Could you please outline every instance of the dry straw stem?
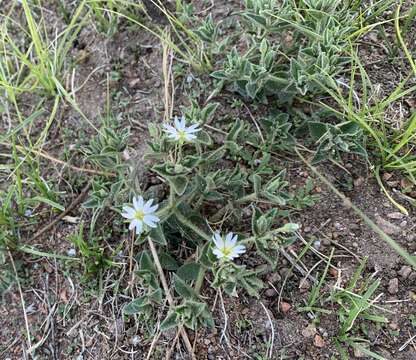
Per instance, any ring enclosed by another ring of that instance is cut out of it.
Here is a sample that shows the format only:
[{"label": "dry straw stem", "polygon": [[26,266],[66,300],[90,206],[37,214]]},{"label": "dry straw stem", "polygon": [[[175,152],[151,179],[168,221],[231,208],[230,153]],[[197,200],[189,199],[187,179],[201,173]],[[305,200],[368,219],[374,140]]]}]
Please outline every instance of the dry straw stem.
[{"label": "dry straw stem", "polygon": [[[167,281],[162,269],[155,246],[151,238],[148,236],[148,242],[155,264],[157,270],[159,274],[163,289],[166,295],[167,301],[172,308],[174,305],[174,301],[171,294]],[[184,327],[180,326],[178,330],[182,338],[187,349],[193,360],[197,360],[194,353],[192,345],[184,328]]]},{"label": "dry straw stem", "polygon": [[27,344],[29,349],[33,348],[32,347],[30,330],[29,323],[26,311],[26,307],[23,295],[22,289],[20,283],[19,278],[13,257],[10,251],[8,251],[8,254],[10,258],[14,273],[20,296],[24,317],[26,330]]},{"label": "dry straw stem", "polygon": [[53,227],[61,220],[80,203],[88,192],[92,184],[91,180],[82,190],[81,192],[73,202],[60,214],[53,220],[34,235],[29,243],[31,243],[40,236]]},{"label": "dry straw stem", "polygon": [[[69,164],[69,163],[54,157],[43,151],[32,149],[26,149],[25,147],[18,145],[14,145],[16,148],[18,150],[24,154],[27,154],[28,151],[36,155],[69,168],[70,169],[79,172],[83,172],[98,175],[110,177],[115,177],[118,176],[114,173],[108,172],[87,168],[82,167],[78,167],[74,165]],[[7,143],[1,142],[0,145],[6,146],[8,147],[12,147],[12,145]]]}]

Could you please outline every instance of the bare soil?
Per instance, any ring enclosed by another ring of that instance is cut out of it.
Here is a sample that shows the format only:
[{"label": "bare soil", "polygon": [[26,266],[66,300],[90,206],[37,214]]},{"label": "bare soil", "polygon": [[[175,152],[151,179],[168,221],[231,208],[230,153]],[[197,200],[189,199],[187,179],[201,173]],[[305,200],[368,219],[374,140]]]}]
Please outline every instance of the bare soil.
[{"label": "bare soil", "polygon": [[[23,253],[11,253],[19,275],[21,290],[15,283],[0,302],[0,360],[30,358],[24,351],[27,347],[25,322],[22,299],[31,335],[31,346],[37,345],[37,359],[145,359],[154,338],[143,324],[122,317],[122,307],[132,295],[124,290],[130,284],[129,262],[130,237],[114,233],[103,245],[111,249],[120,248],[118,262],[122,264],[103,273],[101,277],[84,278],[81,265],[51,258],[39,258]],[[245,296],[220,300],[208,289],[204,294],[214,308],[216,326],[213,330],[203,329],[188,334],[194,345],[197,359],[258,359],[266,354],[273,333],[272,359],[321,359],[340,358],[333,339],[338,335],[340,324],[335,303],[315,326],[308,313],[299,311],[309,296],[313,282],[296,269],[291,270],[291,263],[283,254],[278,260],[277,269],[263,278],[268,285],[258,300]],[[416,332],[412,317],[416,312],[416,273],[327,188],[316,180],[314,192],[321,198],[313,208],[302,211],[295,220],[301,225],[300,235],[307,241],[314,239],[314,248],[328,257],[333,247],[336,271],[330,272],[322,290],[329,293],[335,285],[344,286],[364,258],[369,257],[363,276],[381,280],[376,304],[387,311],[380,311],[388,319],[388,323],[378,327],[369,323],[362,326],[357,334],[367,338],[369,348],[389,360],[416,359],[416,345],[412,342],[401,349]],[[96,125],[105,113],[108,76],[120,75],[111,81],[112,109],[121,125],[132,127],[128,158],[140,157],[147,141],[146,122],[163,118],[163,98],[162,49],[160,43],[145,32],[122,27],[113,39],[100,35],[91,27],[84,28],[71,52],[77,63],[74,81],[75,88],[81,87],[76,96],[77,103],[86,116]],[[416,211],[397,195],[397,200],[405,204],[410,211],[409,216],[404,216],[392,205],[381,191],[372,174],[362,160],[352,157],[345,160],[348,173],[332,165],[322,164],[319,169],[355,204],[411,254],[416,254]],[[63,106],[51,130],[45,151],[56,157],[70,144],[68,158],[74,160],[74,164],[82,166],[83,162],[76,145],[93,134],[74,110]],[[44,221],[21,231],[26,243],[44,251],[66,255],[71,248],[68,236],[78,231],[80,220],[88,220],[83,209],[79,206],[68,215],[79,220],[66,219],[32,243],[32,235],[52,220],[54,213],[45,213]],[[45,174],[61,179],[57,186],[67,193],[67,204],[73,202],[89,175],[62,168],[60,164],[42,160]],[[387,93],[397,80],[397,67],[381,61],[371,68],[372,76]],[[167,332],[157,340],[151,359],[164,359],[176,334]],[[312,176],[304,166],[290,166],[290,183],[301,185]],[[383,174],[390,191],[399,191],[409,184],[397,174]],[[302,260],[305,271],[311,270],[322,258],[309,250]],[[221,17],[230,12],[228,2],[220,1],[213,9],[214,16]],[[304,244],[300,239],[286,250],[293,258],[303,250]],[[185,348],[178,346],[172,349],[172,359],[187,359]],[[414,96],[402,102],[403,116],[415,108]],[[348,349],[350,359],[366,359],[365,355]],[[326,265],[321,262],[310,274],[317,278]],[[79,188],[71,187],[64,179],[68,176],[77,180]],[[177,93],[177,106],[187,102]],[[374,54],[369,47],[368,54]]]}]

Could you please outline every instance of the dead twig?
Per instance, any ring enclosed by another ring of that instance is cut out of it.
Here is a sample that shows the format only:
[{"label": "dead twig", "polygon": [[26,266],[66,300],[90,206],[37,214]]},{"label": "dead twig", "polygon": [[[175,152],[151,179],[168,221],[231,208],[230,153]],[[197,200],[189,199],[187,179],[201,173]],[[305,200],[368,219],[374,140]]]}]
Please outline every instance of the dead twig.
[{"label": "dead twig", "polygon": [[15,276],[20,296],[23,312],[26,330],[27,342],[28,349],[31,349],[32,347],[30,330],[29,323],[26,311],[26,307],[20,282],[18,275],[13,257],[10,251],[8,251],[8,254],[10,258],[13,269]]},{"label": "dead twig", "polygon": [[69,213],[81,202],[89,190],[92,184],[92,181],[88,181],[90,182],[83,188],[81,192],[77,197],[66,209],[53,220],[48,224],[36,233],[35,234],[31,239],[29,243],[31,243],[40,236],[52,228]]},{"label": "dead twig", "polygon": [[291,255],[288,254],[284,249],[280,249],[281,254],[289,261],[292,265],[302,276],[310,279],[313,283],[317,283],[317,282],[316,278],[312,276],[309,272],[306,271],[300,266],[298,264],[299,259],[294,260]]},{"label": "dead twig", "polygon": [[270,323],[271,333],[270,347],[268,356],[271,360],[272,359],[274,343],[275,335],[275,331],[272,320],[270,316],[269,312],[265,306],[261,301],[260,303],[264,310],[268,319],[269,323]]},{"label": "dead twig", "polygon": [[[110,177],[116,177],[117,174],[109,172],[101,171],[93,169],[75,166],[68,163],[62,160],[56,158],[43,151],[39,151],[34,149],[27,149],[19,145],[15,145],[16,149],[25,154],[26,154],[26,150],[27,151],[51,161],[62,165],[71,169],[78,172],[83,172],[98,175]],[[0,144],[4,146],[11,147],[11,145],[6,143],[0,143]]]},{"label": "dead twig", "polygon": [[[161,283],[166,295],[167,300],[170,306],[174,306],[174,301],[169,288],[167,281],[160,263],[156,249],[152,240],[149,236],[148,238],[148,242],[155,265],[160,277]],[[185,329],[181,325],[178,330],[187,349],[193,360],[196,360],[192,345],[187,334]]]}]

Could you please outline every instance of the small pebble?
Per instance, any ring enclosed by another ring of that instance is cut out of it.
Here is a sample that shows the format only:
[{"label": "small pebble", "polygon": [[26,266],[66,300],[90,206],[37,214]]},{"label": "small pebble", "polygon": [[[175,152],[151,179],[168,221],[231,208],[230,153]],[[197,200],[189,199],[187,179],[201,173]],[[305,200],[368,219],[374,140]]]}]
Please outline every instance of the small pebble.
[{"label": "small pebble", "polygon": [[316,334],[314,338],[314,344],[316,347],[323,348],[325,345],[325,343],[322,337],[318,334]]},{"label": "small pebble", "polygon": [[265,296],[270,298],[275,296],[276,295],[276,291],[272,288],[270,288],[265,291]]},{"label": "small pebble", "polygon": [[269,281],[271,283],[277,283],[281,281],[281,277],[279,273],[278,272],[274,272],[270,274],[267,277],[267,281]]},{"label": "small pebble", "polygon": [[280,304],[280,309],[283,313],[287,313],[291,308],[291,305],[289,303],[282,301]]},{"label": "small pebble", "polygon": [[394,278],[390,280],[388,286],[388,292],[393,295],[398,293],[399,289],[399,283],[398,278]]},{"label": "small pebble", "polygon": [[314,336],[316,332],[316,329],[314,325],[313,324],[309,324],[306,328],[302,330],[302,336],[306,337],[304,338],[309,338]]},{"label": "small pebble", "polygon": [[68,256],[72,257],[76,256],[76,250],[73,248],[72,248],[68,250],[67,253]]},{"label": "small pebble", "polygon": [[138,346],[140,342],[140,339],[138,335],[135,335],[131,340],[131,344],[134,346]]},{"label": "small pebble", "polygon": [[299,284],[299,288],[304,292],[310,289],[310,284],[308,280],[306,279],[302,279]]},{"label": "small pebble", "polygon": [[394,175],[391,173],[384,173],[382,177],[383,177],[383,180],[387,181]]},{"label": "small pebble", "polygon": [[394,224],[393,224],[387,220],[386,220],[378,215],[377,214],[376,219],[377,224],[387,235],[391,235],[398,234],[401,232],[401,228]]},{"label": "small pebble", "polygon": [[329,272],[334,278],[338,278],[338,270],[336,268],[330,267]]},{"label": "small pebble", "polygon": [[387,214],[387,217],[391,219],[402,219],[404,216],[405,215],[400,212],[394,212]]},{"label": "small pebble", "polygon": [[364,177],[358,177],[358,178],[354,180],[354,187],[358,187],[364,183],[365,179]]},{"label": "small pebble", "polygon": [[404,265],[406,266],[402,266],[400,270],[398,272],[399,275],[405,279],[408,278],[408,277],[411,273],[412,272],[412,268],[410,266]]},{"label": "small pebble", "polygon": [[389,327],[393,330],[398,330],[399,327],[397,323],[395,322],[391,322],[390,324],[389,322]]}]

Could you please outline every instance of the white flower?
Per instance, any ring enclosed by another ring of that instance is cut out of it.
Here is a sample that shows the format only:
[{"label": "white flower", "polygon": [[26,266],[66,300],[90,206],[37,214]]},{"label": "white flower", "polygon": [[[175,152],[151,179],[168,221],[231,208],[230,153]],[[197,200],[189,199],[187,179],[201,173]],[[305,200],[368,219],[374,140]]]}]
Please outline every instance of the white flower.
[{"label": "white flower", "polygon": [[194,124],[188,127],[186,125],[186,121],[183,115],[180,120],[175,115],[174,122],[174,126],[167,124],[164,125],[165,131],[170,139],[181,142],[189,142],[193,141],[196,137],[195,133],[201,130],[198,126],[198,124]]},{"label": "white flower", "polygon": [[145,203],[142,196],[133,197],[133,207],[128,206],[124,206],[122,216],[130,221],[129,230],[136,229],[136,234],[142,234],[144,224],[152,228],[157,227],[156,223],[161,220],[155,215],[155,211],[157,210],[158,206],[157,204],[152,206],[153,200],[152,198]]},{"label": "white flower", "polygon": [[245,245],[237,245],[237,236],[230,232],[223,238],[219,233],[215,233],[212,239],[215,243],[215,247],[213,250],[213,254],[219,259],[232,260],[242,254],[246,251]]}]

